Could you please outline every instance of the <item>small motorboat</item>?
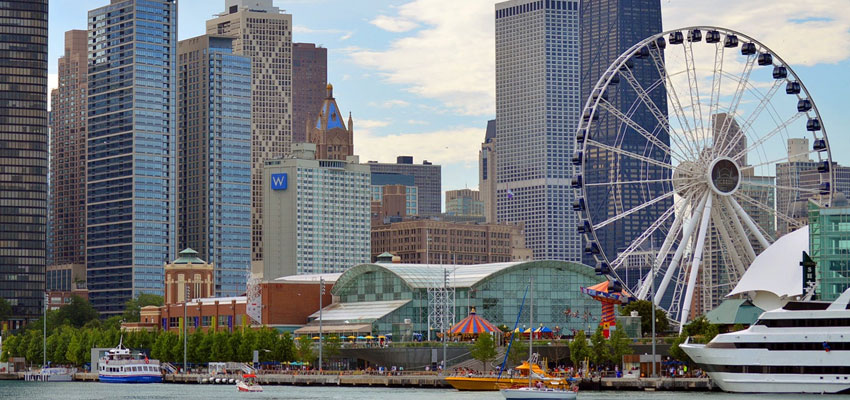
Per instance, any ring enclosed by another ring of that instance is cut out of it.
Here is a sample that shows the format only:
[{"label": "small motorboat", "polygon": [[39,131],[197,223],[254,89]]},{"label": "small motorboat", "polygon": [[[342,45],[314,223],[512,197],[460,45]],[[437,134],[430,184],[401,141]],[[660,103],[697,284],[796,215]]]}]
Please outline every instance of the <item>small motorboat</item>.
[{"label": "small motorboat", "polygon": [[243,380],[238,381],[236,384],[238,391],[243,392],[263,392],[263,388],[258,384],[256,382],[256,375],[252,373],[243,375]]},{"label": "small motorboat", "polygon": [[506,400],[546,399],[565,400],[573,400],[577,398],[577,392],[572,390],[556,389],[544,387],[520,387],[522,388],[508,389],[502,389],[501,391]]}]

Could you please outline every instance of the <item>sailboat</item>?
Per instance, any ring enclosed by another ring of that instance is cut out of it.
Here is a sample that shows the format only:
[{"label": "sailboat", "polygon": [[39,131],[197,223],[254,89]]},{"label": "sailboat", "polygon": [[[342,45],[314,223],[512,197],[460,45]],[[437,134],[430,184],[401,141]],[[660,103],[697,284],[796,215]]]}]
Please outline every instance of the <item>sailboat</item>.
[{"label": "sailboat", "polygon": [[[501,392],[506,400],[546,399],[565,400],[573,400],[577,398],[577,394],[575,391],[549,387],[545,386],[542,381],[537,381],[536,386],[534,382],[534,372],[530,367],[528,377],[528,385],[524,387],[507,389],[502,389]],[[536,366],[536,358],[533,352],[533,331],[529,335],[529,358],[528,363],[531,367]],[[529,314],[529,326],[533,328],[533,276],[530,282],[531,292]]]}]

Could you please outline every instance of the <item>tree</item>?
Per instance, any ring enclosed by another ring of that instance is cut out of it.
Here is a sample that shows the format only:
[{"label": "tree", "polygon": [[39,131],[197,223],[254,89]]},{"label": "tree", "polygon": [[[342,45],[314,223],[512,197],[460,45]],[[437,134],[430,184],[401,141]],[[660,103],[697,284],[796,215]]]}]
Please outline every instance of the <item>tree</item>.
[{"label": "tree", "polygon": [[673,340],[670,350],[670,355],[676,359],[685,362],[692,363],[692,360],[687,355],[679,346],[689,337],[693,337],[693,342],[700,343],[707,343],[713,339],[719,332],[718,326],[710,323],[704,316],[700,316],[685,325],[680,335]]},{"label": "tree", "polygon": [[140,322],[140,311],[142,307],[149,306],[161,306],[165,303],[163,297],[157,295],[145,293],[141,293],[138,297],[128,300],[125,304],[125,310],[123,316],[124,322]]},{"label": "tree", "polygon": [[209,356],[209,349],[204,347],[205,337],[206,336],[202,330],[199,329],[188,335],[188,353],[187,357],[189,362],[195,364],[203,363]]},{"label": "tree", "polygon": [[304,336],[300,336],[297,341],[297,352],[299,361],[312,363],[315,359],[315,356],[313,352],[313,345],[311,337],[306,335]]},{"label": "tree", "polygon": [[575,335],[573,339],[569,344],[570,354],[570,358],[574,366],[578,367],[586,358],[590,357],[590,348],[587,343],[586,333],[581,329]]},{"label": "tree", "polygon": [[511,363],[515,365],[520,364],[528,358],[528,344],[520,335],[518,339],[514,339],[510,347],[508,358]]},{"label": "tree", "polygon": [[241,336],[241,341],[238,350],[238,356],[236,357],[237,361],[246,362],[251,362],[253,359],[253,350],[259,350],[256,344],[256,331],[249,328],[242,332],[236,331],[233,336]]},{"label": "tree", "polygon": [[221,362],[232,361],[232,350],[229,345],[229,335],[227,332],[219,331],[214,334],[213,344],[211,354],[212,360]]},{"label": "tree", "polygon": [[0,297],[0,322],[5,321],[9,319],[12,313],[12,307],[10,303],[4,298]]},{"label": "tree", "polygon": [[7,338],[3,341],[2,353],[0,353],[0,362],[8,362],[9,358],[12,357],[18,356],[19,352],[18,351],[21,335],[14,335]]},{"label": "tree", "polygon": [[497,353],[493,337],[487,332],[482,332],[478,337],[470,350],[470,355],[474,359],[482,362],[484,372],[487,372],[487,363],[496,357]]},{"label": "tree", "polygon": [[623,329],[615,329],[611,334],[609,338],[609,344],[611,356],[611,360],[614,364],[619,365],[622,363],[623,355],[632,354],[633,352],[629,344],[630,340]]},{"label": "tree", "polygon": [[340,354],[341,346],[342,342],[339,336],[334,335],[329,337],[325,338],[323,345],[323,359],[326,360],[337,356]]},{"label": "tree", "polygon": [[296,360],[296,349],[294,340],[292,336],[289,332],[285,332],[277,338],[274,350],[274,359],[281,362],[288,362]]},{"label": "tree", "polygon": [[26,352],[26,359],[32,364],[41,364],[43,357],[43,343],[42,332],[35,330],[30,330],[26,332],[28,345]]},{"label": "tree", "polygon": [[611,350],[608,342],[604,337],[601,329],[598,328],[590,338],[591,343],[590,356],[593,363],[598,366],[611,360]]},{"label": "tree", "polygon": [[[638,311],[638,313],[641,318],[641,331],[644,336],[651,335],[652,327],[652,317],[651,319],[652,302],[645,300],[636,300],[620,308],[621,315],[629,315],[633,311]],[[666,332],[669,328],[669,321],[665,312],[656,306],[656,332]]]},{"label": "tree", "polygon": [[278,335],[276,330],[266,327],[262,327],[256,334],[255,348],[260,351],[259,356],[259,362],[266,362],[275,360],[276,353],[277,337]]}]

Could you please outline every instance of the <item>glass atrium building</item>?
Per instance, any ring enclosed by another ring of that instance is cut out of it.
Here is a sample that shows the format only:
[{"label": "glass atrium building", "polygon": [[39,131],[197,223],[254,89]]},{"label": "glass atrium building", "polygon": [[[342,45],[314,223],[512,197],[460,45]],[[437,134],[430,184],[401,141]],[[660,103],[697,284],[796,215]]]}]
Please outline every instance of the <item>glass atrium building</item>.
[{"label": "glass atrium building", "polygon": [[[519,329],[528,328],[531,293],[526,294],[530,279],[534,277],[534,328],[544,325],[563,334],[571,334],[577,330],[594,331],[600,319],[601,305],[590,297],[581,293],[580,288],[596,284],[605,278],[596,276],[593,268],[577,263],[561,261],[534,261],[471,265],[439,265],[376,263],[358,265],[344,272],[335,283],[331,293],[340,301],[323,309],[324,332],[370,332],[374,334],[393,333],[397,338],[404,325],[427,338],[428,327],[432,325],[432,337],[436,337],[433,323],[429,324],[429,288],[446,286],[454,290],[453,321],[457,322],[466,317],[471,309],[475,308],[477,313],[495,325],[505,325],[513,329],[519,315]],[[311,320],[318,318],[318,312],[310,316]],[[525,295],[525,306],[520,310]]]}]

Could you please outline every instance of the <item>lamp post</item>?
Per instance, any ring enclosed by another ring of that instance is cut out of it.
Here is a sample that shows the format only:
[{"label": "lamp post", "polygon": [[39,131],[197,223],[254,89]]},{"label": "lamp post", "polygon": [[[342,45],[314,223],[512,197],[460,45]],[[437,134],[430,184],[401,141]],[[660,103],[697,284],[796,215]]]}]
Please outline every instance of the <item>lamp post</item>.
[{"label": "lamp post", "polygon": [[656,326],[655,299],[655,286],[654,279],[656,271],[656,264],[654,261],[652,265],[652,270],[650,275],[651,283],[651,292],[650,296],[651,300],[651,325],[652,333],[651,331],[652,349],[652,359],[651,363],[652,367],[651,372],[651,377],[655,378],[657,377],[656,364]]},{"label": "lamp post", "polygon": [[320,281],[319,312],[319,355],[318,364],[320,374],[323,370],[323,338],[322,315],[323,301],[323,297],[325,293],[325,286],[323,277],[320,277]]},{"label": "lamp post", "polygon": [[185,374],[187,370],[187,327],[188,323],[187,318],[187,309],[190,293],[190,286],[184,283],[185,287],[184,307],[183,326],[183,373]]},{"label": "lamp post", "polygon": [[46,367],[47,363],[46,354],[46,340],[47,314],[49,298],[49,295],[46,291],[44,294],[44,302],[43,333],[43,361],[42,368]]}]

